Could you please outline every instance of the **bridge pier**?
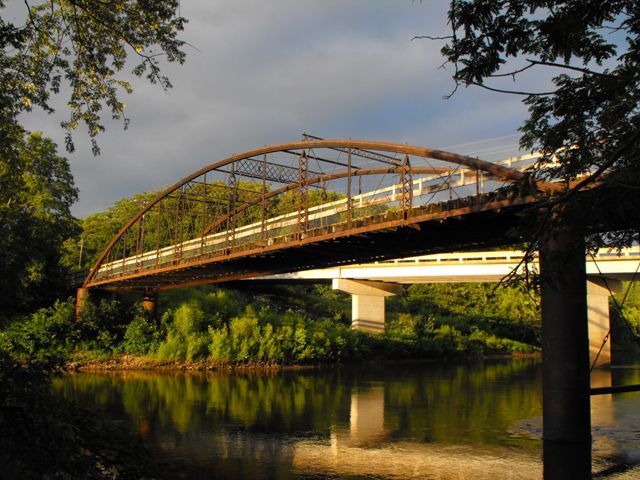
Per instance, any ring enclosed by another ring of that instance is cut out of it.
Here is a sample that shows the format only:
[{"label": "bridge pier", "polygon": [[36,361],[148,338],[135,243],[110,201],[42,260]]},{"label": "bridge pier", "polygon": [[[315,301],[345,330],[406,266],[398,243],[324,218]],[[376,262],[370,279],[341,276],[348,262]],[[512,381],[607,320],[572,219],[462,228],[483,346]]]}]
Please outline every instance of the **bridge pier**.
[{"label": "bridge pier", "polygon": [[543,378],[543,414],[544,474],[546,479],[565,478],[591,478],[591,433],[589,351],[587,304],[587,287],[584,234],[580,229],[560,225],[542,243],[540,252],[542,332]]},{"label": "bridge pier", "polygon": [[154,321],[157,317],[157,292],[145,292],[143,295],[143,306],[144,312],[150,316]]},{"label": "bridge pier", "polygon": [[77,288],[76,293],[76,321],[80,321],[83,312],[86,304],[87,299],[89,295],[89,289],[80,287],[82,288]]},{"label": "bridge pier", "polygon": [[[611,293],[618,293],[622,291],[622,281],[607,278],[606,280],[598,278],[590,278],[587,283],[588,325],[589,341],[590,365],[594,365],[595,360],[595,367],[605,367],[611,365],[612,357],[612,345],[614,338],[610,335],[611,327],[610,317],[609,300]],[[609,336],[607,341],[603,346],[603,341]]]},{"label": "bridge pier", "polygon": [[380,333],[384,331],[385,319],[385,297],[396,295],[402,292],[402,286],[397,284],[361,280],[337,279],[333,279],[331,288],[343,291],[352,295],[352,329],[373,333]]}]

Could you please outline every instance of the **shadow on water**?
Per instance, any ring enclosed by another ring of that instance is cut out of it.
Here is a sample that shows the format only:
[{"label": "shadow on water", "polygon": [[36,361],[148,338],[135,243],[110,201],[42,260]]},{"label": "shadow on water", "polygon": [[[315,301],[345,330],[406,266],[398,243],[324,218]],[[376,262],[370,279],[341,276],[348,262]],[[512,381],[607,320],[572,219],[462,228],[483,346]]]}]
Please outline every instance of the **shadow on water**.
[{"label": "shadow on water", "polygon": [[[306,371],[183,373],[125,372],[105,374],[71,374],[55,380],[54,387],[60,395],[86,405],[101,406],[109,416],[121,421],[145,440],[158,455],[184,461],[186,478],[208,478],[437,478],[441,479],[540,478],[542,474],[540,363],[532,359],[448,364],[431,363],[310,370]],[[640,439],[639,394],[626,394],[603,400],[594,398],[594,466],[599,478],[638,478],[640,471],[637,445]],[[637,375],[639,370],[629,370],[626,374]]]}]

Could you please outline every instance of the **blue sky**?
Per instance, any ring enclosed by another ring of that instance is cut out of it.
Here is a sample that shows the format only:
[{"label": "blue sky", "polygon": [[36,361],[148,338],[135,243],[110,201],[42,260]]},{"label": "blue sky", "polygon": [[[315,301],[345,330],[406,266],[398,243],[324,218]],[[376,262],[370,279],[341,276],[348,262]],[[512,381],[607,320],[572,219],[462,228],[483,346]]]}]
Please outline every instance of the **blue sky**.
[{"label": "blue sky", "polygon": [[[497,94],[475,88],[458,91],[449,101],[441,98],[453,89],[449,71],[441,69],[440,42],[411,39],[416,35],[446,35],[446,1],[436,0],[324,0],[320,2],[308,0],[191,0],[182,2],[181,14],[190,20],[182,37],[191,45],[185,66],[165,65],[174,86],[168,93],[139,79],[134,82],[134,94],[124,96],[131,125],[126,132],[119,123],[107,121],[107,132],[98,138],[103,155],[93,158],[83,130],[76,132],[77,152],[68,156],[81,196],[73,212],[80,217],[104,209],[126,195],[164,187],[200,168],[228,156],[263,145],[298,140],[302,131],[327,138],[357,138],[401,142],[477,155],[490,160],[509,156],[515,149],[494,150],[517,145],[517,131],[527,114],[518,97]],[[24,118],[27,129],[44,131],[63,147],[63,136],[58,123],[66,117],[63,98],[58,99],[58,111],[53,116],[35,112]]]}]

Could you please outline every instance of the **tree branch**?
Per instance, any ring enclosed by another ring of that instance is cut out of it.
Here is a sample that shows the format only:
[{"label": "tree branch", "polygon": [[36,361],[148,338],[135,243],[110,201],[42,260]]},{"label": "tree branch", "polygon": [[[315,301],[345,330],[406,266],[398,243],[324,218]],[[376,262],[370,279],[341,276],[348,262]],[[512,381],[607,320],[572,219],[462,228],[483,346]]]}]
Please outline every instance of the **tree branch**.
[{"label": "tree branch", "polygon": [[487,77],[496,78],[503,77],[507,77],[509,76],[514,77],[514,81],[515,79],[515,75],[516,75],[525,71],[535,66],[531,64],[527,66],[520,69],[514,70],[514,71],[502,74],[495,74],[487,75]]},{"label": "tree branch", "polygon": [[34,19],[32,14],[30,5],[28,0],[24,0],[24,3],[27,8],[30,23],[35,29],[35,24]]},{"label": "tree branch", "polygon": [[499,93],[504,93],[517,95],[530,96],[544,96],[553,95],[557,93],[557,91],[545,92],[527,92],[523,91],[507,90],[490,87],[481,83],[476,82],[472,81],[469,81],[468,84],[478,86],[487,90]]},{"label": "tree branch", "polygon": [[629,77],[594,71],[587,68],[577,67],[558,63],[541,61],[528,59],[527,60],[532,66],[536,65],[547,66],[562,68],[587,74],[597,76],[608,78],[623,78],[632,79],[632,77]]},{"label": "tree branch", "polygon": [[625,142],[613,151],[605,161],[605,162],[600,165],[593,174],[581,181],[561,196],[553,201],[549,206],[554,206],[560,203],[565,202],[575,195],[575,194],[586,186],[598,179],[605,171],[613,165],[620,155],[622,153],[635,143],[636,141],[640,139],[640,131],[636,131],[633,135],[628,138]]}]

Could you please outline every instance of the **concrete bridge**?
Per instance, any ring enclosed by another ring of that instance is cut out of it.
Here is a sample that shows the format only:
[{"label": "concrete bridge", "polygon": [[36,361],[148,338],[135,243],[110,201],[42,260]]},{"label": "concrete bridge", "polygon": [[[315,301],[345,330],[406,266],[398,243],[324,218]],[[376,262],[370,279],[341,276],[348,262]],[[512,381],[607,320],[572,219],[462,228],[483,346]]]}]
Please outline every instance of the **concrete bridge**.
[{"label": "concrete bridge", "polygon": [[[383,332],[385,323],[385,298],[401,293],[402,285],[426,283],[464,283],[499,282],[514,273],[524,270],[525,251],[490,251],[446,253],[321,269],[275,275],[260,278],[256,280],[267,282],[331,282],[334,289],[343,291],[352,295],[352,325],[354,329],[372,332]],[[604,339],[609,337],[611,329],[609,310],[609,296],[621,292],[621,282],[639,279],[640,261],[640,245],[617,252],[602,252],[586,256],[587,287],[590,357],[592,366],[610,366],[613,340],[603,344]],[[540,271],[537,261],[528,267],[535,271]]]}]

